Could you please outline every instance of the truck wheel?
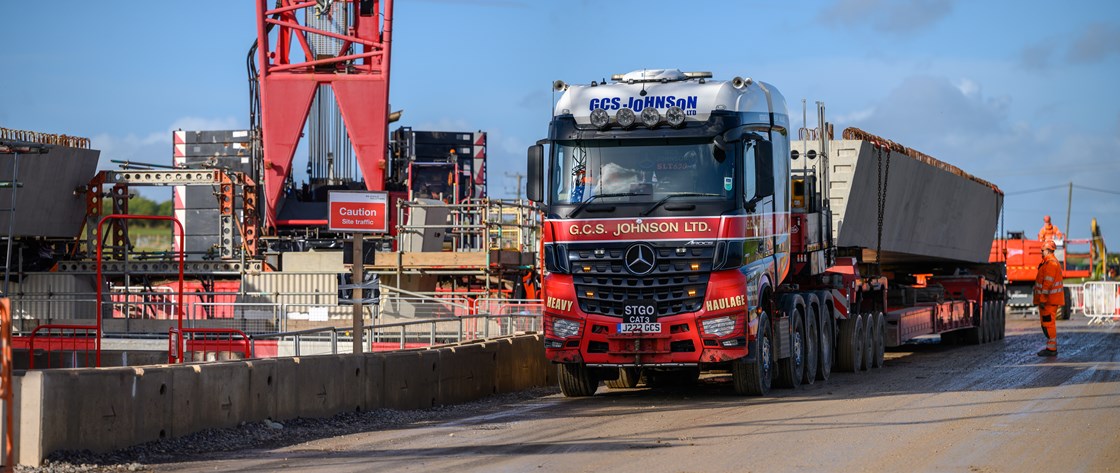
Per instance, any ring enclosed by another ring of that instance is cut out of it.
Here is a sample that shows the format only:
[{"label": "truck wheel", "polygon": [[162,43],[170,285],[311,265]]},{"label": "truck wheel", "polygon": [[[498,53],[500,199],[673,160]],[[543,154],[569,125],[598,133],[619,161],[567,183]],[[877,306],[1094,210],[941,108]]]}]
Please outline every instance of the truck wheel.
[{"label": "truck wheel", "polygon": [[760,317],[757,326],[757,340],[755,345],[757,353],[753,353],[753,362],[736,361],[732,363],[732,375],[733,383],[736,393],[742,395],[767,395],[771,388],[773,376],[773,353],[772,336],[767,316],[764,312]]},{"label": "truck wheel", "polygon": [[884,366],[885,350],[885,315],[881,312],[877,312],[873,314],[874,328],[873,342],[874,350],[872,360],[872,366],[875,368],[880,368]]},{"label": "truck wheel", "polygon": [[609,380],[605,382],[608,387],[614,389],[622,389],[633,388],[637,386],[641,377],[641,368],[633,367],[626,367],[624,368],[619,368],[619,375],[617,379],[613,380]]},{"label": "truck wheel", "polygon": [[863,320],[861,316],[857,314],[850,314],[848,319],[839,320],[839,340],[837,346],[837,366],[840,371],[847,372],[854,372],[858,371],[862,362],[863,354],[863,345],[860,335],[862,332]]},{"label": "truck wheel", "polygon": [[1065,301],[1064,305],[1060,309],[1060,311],[1057,318],[1060,320],[1069,320],[1071,313],[1071,299],[1072,301],[1071,293],[1069,288],[1063,288],[1063,293]]},{"label": "truck wheel", "polygon": [[805,337],[805,329],[801,309],[797,308],[790,316],[791,330],[788,341],[790,349],[790,357],[778,361],[778,368],[779,386],[785,388],[796,388],[800,385],[803,374],[806,356]]},{"label": "truck wheel", "polygon": [[806,313],[804,318],[805,324],[804,350],[805,356],[804,369],[802,379],[802,384],[810,385],[815,382],[818,369],[818,355],[820,335],[818,328],[817,317],[816,311],[811,304],[805,308]]},{"label": "truck wheel", "polygon": [[558,365],[558,376],[560,388],[565,397],[580,397],[591,396],[596,392],[598,385],[598,380],[593,377],[587,367],[582,363],[569,363]]},{"label": "truck wheel", "polygon": [[863,315],[863,331],[861,335],[861,339],[863,344],[863,356],[861,370],[866,371],[871,370],[873,360],[875,355],[874,340],[874,331],[875,329],[873,313],[867,313]]},{"label": "truck wheel", "polygon": [[976,313],[974,317],[973,327],[962,330],[962,336],[965,344],[974,345],[984,344],[985,340],[985,332],[984,315],[980,309],[976,309]]},{"label": "truck wheel", "polygon": [[826,308],[820,319],[820,335],[818,349],[819,360],[817,366],[817,371],[816,376],[817,380],[827,381],[831,375],[832,366],[835,361],[833,354],[834,342],[834,320]]},{"label": "truck wheel", "polygon": [[986,331],[985,335],[988,343],[998,339],[997,330],[997,324],[995,318],[994,304],[990,301],[985,303],[985,313],[984,315],[985,319]]},{"label": "truck wheel", "polygon": [[1000,301],[996,304],[997,306],[997,316],[999,320],[999,339],[1004,339],[1006,331],[1006,315],[1007,313],[1004,301]]}]

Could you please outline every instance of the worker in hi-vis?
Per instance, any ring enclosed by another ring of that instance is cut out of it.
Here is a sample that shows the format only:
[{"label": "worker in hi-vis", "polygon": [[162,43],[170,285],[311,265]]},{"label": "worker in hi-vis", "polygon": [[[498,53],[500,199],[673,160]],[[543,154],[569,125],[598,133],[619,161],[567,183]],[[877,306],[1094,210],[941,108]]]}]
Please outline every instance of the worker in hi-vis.
[{"label": "worker in hi-vis", "polygon": [[1063,240],[1063,235],[1059,228],[1051,223],[1051,217],[1047,214],[1044,218],[1044,224],[1038,234],[1038,241],[1044,241]]},{"label": "worker in hi-vis", "polygon": [[1065,299],[1063,287],[1063,272],[1060,264],[1054,255],[1056,244],[1051,240],[1043,242],[1042,249],[1043,262],[1039,265],[1033,292],[1033,303],[1038,305],[1043,332],[1047,338],[1046,347],[1038,352],[1038,356],[1057,356],[1056,322],[1058,309],[1065,304]]}]

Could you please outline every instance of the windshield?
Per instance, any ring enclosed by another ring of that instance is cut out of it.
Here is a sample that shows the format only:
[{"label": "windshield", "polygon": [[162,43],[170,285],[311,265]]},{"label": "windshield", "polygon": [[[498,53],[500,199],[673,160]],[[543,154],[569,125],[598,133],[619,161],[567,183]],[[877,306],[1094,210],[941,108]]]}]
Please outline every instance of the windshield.
[{"label": "windshield", "polygon": [[616,141],[584,141],[580,142],[558,142],[554,149],[551,201],[556,204],[578,204],[594,199],[598,202],[609,202],[613,199],[625,198],[627,202],[655,202],[677,194],[686,199],[727,200],[733,195],[734,173],[733,159],[729,159],[709,141],[698,141],[687,145],[675,140],[672,144],[656,143],[635,144]]}]

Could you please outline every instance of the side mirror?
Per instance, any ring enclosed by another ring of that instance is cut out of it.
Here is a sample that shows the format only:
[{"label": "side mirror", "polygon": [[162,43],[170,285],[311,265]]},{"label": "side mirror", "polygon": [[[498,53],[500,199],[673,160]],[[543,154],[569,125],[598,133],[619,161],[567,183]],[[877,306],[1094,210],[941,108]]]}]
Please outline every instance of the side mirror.
[{"label": "side mirror", "polygon": [[773,156],[773,147],[770,142],[759,140],[756,144],[755,160],[757,181],[757,196],[768,196],[774,194],[775,182]]},{"label": "side mirror", "polygon": [[529,200],[538,203],[543,202],[544,178],[544,151],[542,145],[538,144],[529,147],[527,151],[527,172],[526,195]]}]

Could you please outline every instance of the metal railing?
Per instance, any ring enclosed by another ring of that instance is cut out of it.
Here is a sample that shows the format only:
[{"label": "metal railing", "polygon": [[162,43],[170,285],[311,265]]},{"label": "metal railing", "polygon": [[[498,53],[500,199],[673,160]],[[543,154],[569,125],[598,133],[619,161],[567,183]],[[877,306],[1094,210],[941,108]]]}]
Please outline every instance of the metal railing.
[{"label": "metal railing", "polygon": [[1088,282],[1083,284],[1083,313],[1089,319],[1088,325],[1101,324],[1115,325],[1120,319],[1120,282]]},{"label": "metal railing", "polygon": [[[378,351],[424,347],[457,343],[495,337],[540,331],[540,315],[513,314],[509,315],[469,315],[461,317],[418,320],[397,323],[377,324],[363,326],[364,338],[369,340],[368,350]],[[252,357],[266,357],[259,348],[265,344],[277,347],[276,356],[300,356],[314,354],[340,354],[339,345],[350,347],[353,339],[351,329],[344,327],[325,327],[295,331],[248,335]],[[290,353],[279,348],[290,346]]]}]

